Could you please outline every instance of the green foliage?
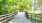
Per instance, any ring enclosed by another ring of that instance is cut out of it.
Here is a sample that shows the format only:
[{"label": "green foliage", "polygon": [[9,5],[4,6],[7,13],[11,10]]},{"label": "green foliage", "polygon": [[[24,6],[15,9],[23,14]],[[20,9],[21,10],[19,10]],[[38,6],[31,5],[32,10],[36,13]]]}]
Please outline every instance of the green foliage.
[{"label": "green foliage", "polygon": [[[30,10],[31,8],[31,1],[29,0],[0,0],[0,14],[6,14],[12,12],[14,10],[18,10],[22,11],[26,9],[26,10]],[[14,8],[12,7],[17,6]]]},{"label": "green foliage", "polygon": [[[31,4],[30,0],[14,0],[14,3],[16,7],[17,8],[19,9],[17,10],[24,10],[27,9],[25,10],[30,9],[31,5]],[[28,7],[28,5],[29,5],[29,6]],[[17,7],[18,6],[20,7]],[[21,8],[22,9],[20,9],[20,8]]]},{"label": "green foliage", "polygon": [[14,0],[0,0],[0,15],[3,14],[8,14],[14,11],[13,4],[14,6]]},{"label": "green foliage", "polygon": [[37,0],[37,4],[40,5],[42,5],[42,0]]}]

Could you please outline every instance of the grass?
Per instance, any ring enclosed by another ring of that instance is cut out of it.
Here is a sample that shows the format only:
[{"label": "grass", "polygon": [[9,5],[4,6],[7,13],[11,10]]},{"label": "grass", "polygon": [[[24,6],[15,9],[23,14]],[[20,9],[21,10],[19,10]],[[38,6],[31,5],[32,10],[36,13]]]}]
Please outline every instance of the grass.
[{"label": "grass", "polygon": [[42,21],[37,20],[33,19],[30,20],[34,23],[42,23]]}]

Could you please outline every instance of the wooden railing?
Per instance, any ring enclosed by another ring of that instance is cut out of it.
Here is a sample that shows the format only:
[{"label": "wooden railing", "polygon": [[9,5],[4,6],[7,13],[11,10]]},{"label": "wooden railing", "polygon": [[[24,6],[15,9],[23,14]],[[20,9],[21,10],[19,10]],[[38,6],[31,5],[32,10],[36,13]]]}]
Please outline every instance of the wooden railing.
[{"label": "wooden railing", "polygon": [[33,17],[33,19],[42,21],[42,14],[38,14],[32,13],[28,13],[28,16],[31,20]]},{"label": "wooden railing", "polygon": [[10,21],[17,13],[16,10],[14,13],[10,14],[0,15],[0,23],[5,23]]}]

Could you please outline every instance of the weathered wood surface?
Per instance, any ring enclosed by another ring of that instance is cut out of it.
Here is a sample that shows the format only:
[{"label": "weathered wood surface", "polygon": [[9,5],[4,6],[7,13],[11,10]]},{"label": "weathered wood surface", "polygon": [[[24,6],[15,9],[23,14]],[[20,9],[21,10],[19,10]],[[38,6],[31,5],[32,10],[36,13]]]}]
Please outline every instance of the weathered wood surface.
[{"label": "weathered wood surface", "polygon": [[5,23],[11,20],[17,13],[16,10],[14,13],[10,14],[0,15],[0,23]]},{"label": "weathered wood surface", "polygon": [[30,19],[31,18],[32,18],[36,20],[42,21],[42,14],[38,14],[32,13],[28,13]]}]

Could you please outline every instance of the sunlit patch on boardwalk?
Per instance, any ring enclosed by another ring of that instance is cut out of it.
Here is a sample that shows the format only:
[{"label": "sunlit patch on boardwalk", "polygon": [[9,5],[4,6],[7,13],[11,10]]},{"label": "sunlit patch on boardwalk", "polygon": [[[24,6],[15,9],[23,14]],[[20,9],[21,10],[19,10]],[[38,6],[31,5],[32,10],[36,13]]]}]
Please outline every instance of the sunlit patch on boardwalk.
[{"label": "sunlit patch on boardwalk", "polygon": [[1,21],[0,23],[2,23]]}]

